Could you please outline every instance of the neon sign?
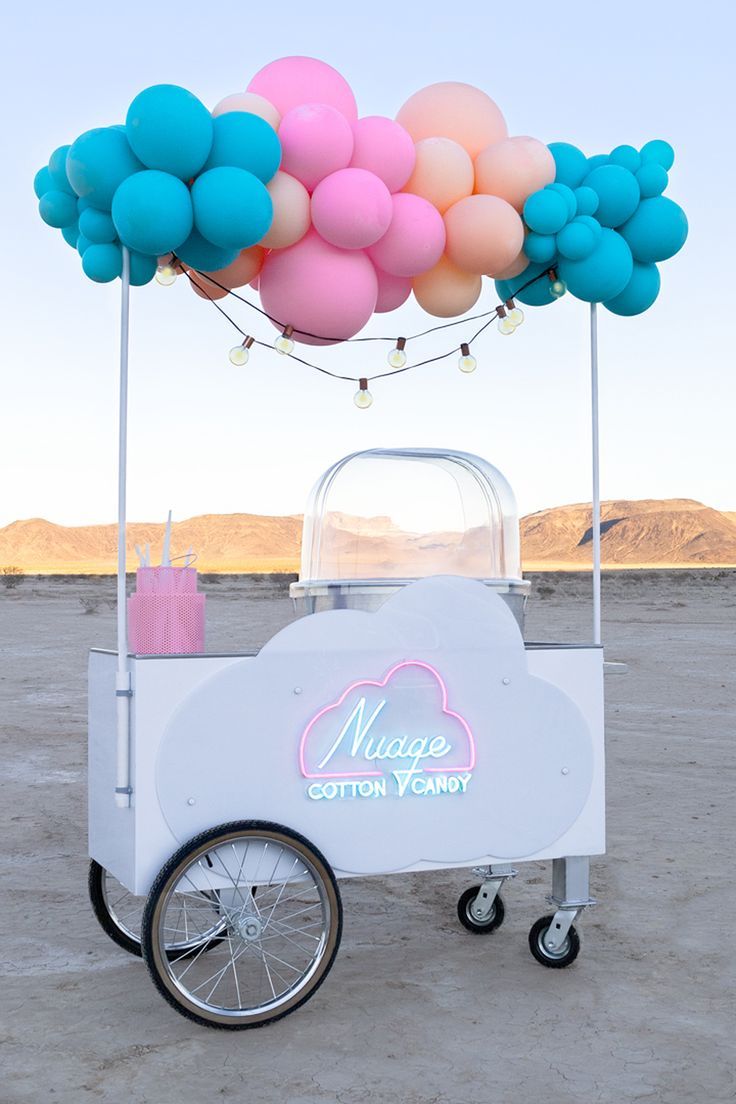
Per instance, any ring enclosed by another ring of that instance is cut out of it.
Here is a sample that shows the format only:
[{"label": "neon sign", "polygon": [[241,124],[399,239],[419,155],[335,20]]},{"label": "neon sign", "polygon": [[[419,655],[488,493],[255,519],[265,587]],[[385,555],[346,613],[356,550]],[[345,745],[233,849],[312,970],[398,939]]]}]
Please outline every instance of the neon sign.
[{"label": "neon sign", "polygon": [[395,664],[381,680],[362,679],[351,684],[336,701],[320,710],[305,727],[299,746],[299,765],[302,776],[310,781],[305,793],[313,800],[423,796],[466,793],[475,764],[476,751],[473,733],[463,717],[449,708],[447,688],[439,672],[427,662],[410,660]]}]

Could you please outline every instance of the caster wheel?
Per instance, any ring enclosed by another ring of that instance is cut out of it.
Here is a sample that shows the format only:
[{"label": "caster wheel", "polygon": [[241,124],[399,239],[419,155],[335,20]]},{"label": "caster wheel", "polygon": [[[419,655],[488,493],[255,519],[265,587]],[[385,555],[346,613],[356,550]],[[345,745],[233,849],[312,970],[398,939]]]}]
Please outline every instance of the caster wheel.
[{"label": "caster wheel", "polygon": [[532,954],[539,963],[547,967],[559,969],[566,967],[576,960],[580,950],[580,939],[575,927],[571,926],[563,943],[557,951],[550,951],[544,943],[550,926],[554,918],[552,914],[539,919],[532,927],[529,934],[529,946]]},{"label": "caster wheel", "polygon": [[505,914],[505,909],[501,896],[497,893],[494,899],[491,911],[487,917],[481,920],[474,918],[471,911],[471,907],[481,887],[475,886],[463,892],[458,901],[457,910],[459,921],[466,929],[476,934],[487,934],[499,928],[503,922]]}]

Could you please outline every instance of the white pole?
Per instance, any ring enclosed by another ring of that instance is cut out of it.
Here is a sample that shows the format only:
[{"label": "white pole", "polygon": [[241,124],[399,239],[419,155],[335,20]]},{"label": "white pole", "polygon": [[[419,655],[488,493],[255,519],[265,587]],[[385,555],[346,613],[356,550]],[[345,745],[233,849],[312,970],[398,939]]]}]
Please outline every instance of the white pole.
[{"label": "white pole", "polygon": [[128,658],[126,594],[126,513],[128,370],[130,279],[130,254],[126,247],[122,245],[122,273],[120,347],[118,468],[118,551],[117,574],[117,669],[116,680],[117,726],[116,775],[115,801],[119,808],[130,807],[130,762],[129,731],[131,683]]},{"label": "white pole", "polygon": [[597,317],[596,303],[591,303],[590,308],[591,401],[592,476],[592,530],[593,552],[593,639],[595,644],[601,644],[601,537],[600,478],[599,425]]}]

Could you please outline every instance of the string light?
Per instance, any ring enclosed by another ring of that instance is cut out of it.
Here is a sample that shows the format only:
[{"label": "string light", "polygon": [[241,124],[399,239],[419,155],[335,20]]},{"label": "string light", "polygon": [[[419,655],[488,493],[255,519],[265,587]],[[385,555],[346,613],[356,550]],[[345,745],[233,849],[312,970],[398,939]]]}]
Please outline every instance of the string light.
[{"label": "string light", "polygon": [[397,340],[395,348],[388,354],[388,362],[391,367],[396,369],[403,368],[406,364],[407,360],[407,356],[405,352],[406,338],[400,336]]},{"label": "string light", "polygon": [[550,269],[547,274],[550,280],[550,285],[549,290],[554,299],[560,299],[566,292],[567,288],[565,282],[561,279],[559,277],[555,269]]},{"label": "string light", "polygon": [[175,268],[170,264],[166,264],[158,266],[155,276],[156,281],[162,286],[171,286],[176,282],[177,274]]},{"label": "string light", "polygon": [[477,366],[477,360],[470,352],[468,343],[462,343],[460,347],[461,356],[458,361],[458,367],[461,372],[468,374],[474,372]]},{"label": "string light", "polygon": [[514,299],[511,298],[506,301],[505,306],[507,313],[508,320],[517,328],[524,322],[524,313],[515,303]]},{"label": "string light", "polygon": [[292,325],[287,325],[280,336],[274,341],[274,347],[281,355],[288,355],[293,353],[295,345],[292,339],[293,329]]},{"label": "string light", "polygon": [[497,316],[498,320],[497,325],[498,331],[503,335],[509,335],[513,333],[516,327],[508,316],[505,308],[503,305],[499,305],[497,309]]},{"label": "string light", "polygon": [[246,364],[249,359],[249,349],[253,346],[255,339],[247,335],[245,339],[240,345],[233,346],[229,352],[229,359],[232,364],[236,366],[241,366]]},{"label": "string light", "polygon": [[359,378],[359,389],[355,393],[353,399],[356,406],[360,409],[367,409],[373,404],[373,397],[368,388],[368,380],[365,378]]}]

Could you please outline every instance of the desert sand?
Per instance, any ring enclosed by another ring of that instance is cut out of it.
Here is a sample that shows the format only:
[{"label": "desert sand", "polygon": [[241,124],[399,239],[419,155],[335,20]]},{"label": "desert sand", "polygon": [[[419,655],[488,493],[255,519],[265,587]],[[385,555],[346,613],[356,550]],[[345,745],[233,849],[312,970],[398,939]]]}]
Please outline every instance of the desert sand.
[{"label": "desert sand", "polygon": [[[600,903],[581,918],[582,954],[567,971],[544,970],[526,948],[528,928],[546,909],[550,867],[526,865],[505,892],[506,923],[490,936],[472,936],[455,918],[457,896],[473,879],[463,870],[343,882],[345,925],[341,950],[328,981],[301,1011],[264,1030],[239,1033],[214,1032],[188,1023],[161,1001],[142,964],[113,945],[96,924],[86,900],[86,649],[114,645],[113,579],[28,578],[15,590],[0,589],[0,631],[4,781],[2,827],[7,858],[3,871],[3,1102],[198,1104],[203,1100],[290,1104],[335,1100],[350,1104],[466,1104],[472,1100],[522,1104],[561,1100],[579,1104],[723,1102],[733,1100],[733,831],[733,775],[736,570],[615,572],[604,577],[604,634],[607,658],[628,663],[628,673],[607,676],[608,854],[592,864],[592,890]],[[218,577],[206,583],[210,649],[256,647],[293,617],[283,580]],[[529,639],[585,640],[590,638],[590,579],[583,574],[536,575],[526,623]]]}]

